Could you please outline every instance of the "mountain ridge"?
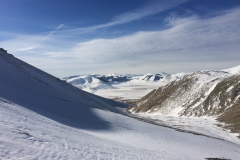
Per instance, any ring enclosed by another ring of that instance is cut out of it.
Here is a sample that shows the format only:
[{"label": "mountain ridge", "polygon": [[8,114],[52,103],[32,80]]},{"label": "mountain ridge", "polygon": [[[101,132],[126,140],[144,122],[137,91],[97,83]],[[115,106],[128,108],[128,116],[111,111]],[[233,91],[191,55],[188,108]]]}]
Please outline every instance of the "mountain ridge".
[{"label": "mountain ridge", "polygon": [[78,124],[75,122],[80,120],[83,116],[85,120],[90,119],[83,115],[87,114],[91,115],[97,119],[99,119],[99,123],[106,124],[101,126],[107,127],[107,123],[102,121],[93,113],[91,108],[96,108],[109,111],[118,112],[113,106],[121,107],[125,106],[124,104],[95,95],[89,93],[81,90],[49,74],[26,63],[3,51],[0,51],[0,75],[2,75],[0,81],[0,97],[7,100],[19,105],[25,107],[38,113],[62,123],[66,123],[73,126],[80,127],[91,128],[91,126],[86,126],[83,122]]},{"label": "mountain ridge", "polygon": [[197,159],[202,160],[213,155],[216,157],[224,157],[232,159],[239,159],[239,144],[232,141],[218,139],[205,136],[201,136],[187,132],[180,132],[174,129],[159,126],[144,122],[125,114],[121,114],[115,107],[124,107],[124,104],[120,103],[85,92],[42,71],[7,54],[0,51],[0,142],[0,159],[107,159],[178,159],[182,160],[191,159]]},{"label": "mountain ridge", "polygon": [[[236,117],[240,117],[240,74],[233,74],[229,72],[223,71],[209,70],[210,71],[204,70],[206,71],[200,71],[188,74],[177,80],[171,82],[164,86],[154,90],[135,103],[135,104],[129,107],[128,110],[133,113],[151,113],[168,115],[177,116],[193,116],[197,117],[208,116],[217,117],[218,120],[226,123],[228,128],[235,132],[240,133],[240,127],[239,118],[233,118]],[[234,113],[234,115],[230,114]]]}]

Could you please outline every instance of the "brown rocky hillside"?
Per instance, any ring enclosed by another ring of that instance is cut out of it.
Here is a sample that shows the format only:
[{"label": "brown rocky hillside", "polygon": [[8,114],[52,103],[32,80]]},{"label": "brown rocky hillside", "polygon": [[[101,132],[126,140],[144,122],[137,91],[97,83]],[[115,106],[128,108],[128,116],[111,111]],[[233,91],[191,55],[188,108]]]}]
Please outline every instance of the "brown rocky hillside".
[{"label": "brown rocky hillside", "polygon": [[216,117],[219,121],[227,123],[226,127],[230,129],[234,132],[240,133],[240,74],[232,74],[227,72],[221,71],[200,71],[185,76],[164,86],[154,90],[144,97],[128,108],[129,111],[133,113],[140,113],[144,112],[153,113],[157,113],[170,115],[189,116],[211,116]]}]

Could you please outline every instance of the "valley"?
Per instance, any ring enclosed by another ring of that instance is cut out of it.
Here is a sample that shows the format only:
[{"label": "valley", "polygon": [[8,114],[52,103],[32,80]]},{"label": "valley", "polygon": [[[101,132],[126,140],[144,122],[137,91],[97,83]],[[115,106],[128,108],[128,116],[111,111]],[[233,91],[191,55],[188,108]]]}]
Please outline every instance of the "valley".
[{"label": "valley", "polygon": [[[216,128],[214,119],[208,118],[201,119],[197,118],[172,117],[156,115],[147,113],[131,113],[127,111],[128,104],[115,101],[98,96],[79,89],[40,70],[16,58],[12,55],[1,50],[0,55],[0,95],[0,159],[99,159],[199,159],[216,158],[236,160],[240,158],[239,142],[236,138],[229,134]],[[122,95],[121,100],[128,96],[127,85],[134,83],[138,85],[131,88],[129,93],[133,95],[130,100],[138,99],[141,95],[135,93],[142,89],[148,88],[146,92],[151,90],[153,86],[161,85],[163,87],[172,82],[170,77],[177,77],[168,75],[153,82],[142,82],[142,78],[125,83],[126,88],[122,89]],[[120,90],[124,83],[116,84],[111,83],[111,85]],[[114,97],[114,92],[108,94]],[[148,83],[153,83],[149,88]],[[165,83],[168,79],[170,83]],[[109,89],[105,89],[106,94]]]},{"label": "valley", "polygon": [[[172,128],[183,131],[222,139],[236,143],[239,143],[239,135],[240,131],[237,129],[239,125],[237,120],[234,124],[229,125],[226,121],[222,121],[218,118],[221,113],[209,110],[203,111],[199,111],[202,109],[195,110],[194,112],[191,110],[187,112],[183,110],[183,106],[188,104],[193,106],[196,105],[201,105],[205,99],[212,99],[212,92],[217,84],[223,80],[225,80],[228,86],[221,90],[222,93],[229,93],[223,98],[227,99],[224,105],[231,106],[231,97],[227,98],[226,96],[230,96],[235,93],[234,90],[236,90],[240,87],[238,81],[233,79],[240,73],[240,67],[239,66],[221,71],[208,70],[210,71],[200,71],[193,73],[181,73],[172,75],[161,71],[159,74],[153,74],[139,75],[129,74],[132,76],[113,74],[97,76],[102,77],[108,77],[109,81],[103,81],[104,85],[108,85],[112,87],[93,87],[96,86],[100,86],[98,82],[93,82],[86,84],[81,79],[85,76],[77,76],[73,78],[67,78],[67,82],[71,83],[75,86],[89,92],[108,98],[124,102],[130,105],[129,109],[120,108],[123,113],[128,115],[154,124]],[[155,104],[155,101],[165,100],[170,102],[162,104],[166,109],[160,109],[160,110],[148,108],[148,105],[152,107],[159,105]],[[172,84],[175,88],[170,92],[166,91],[161,98],[156,99],[157,96],[161,96],[161,91],[156,91],[156,89],[160,90],[171,86]],[[212,108],[216,109],[219,103],[216,97],[208,108]],[[184,79],[197,79],[197,82],[189,81],[189,82]],[[126,79],[126,81],[118,81],[118,79]],[[171,98],[164,97],[167,93]],[[192,114],[198,111],[202,114]],[[233,101],[233,103],[237,102],[238,97]],[[196,85],[191,89],[190,90],[191,85]],[[183,86],[181,81],[185,83]],[[180,88],[184,88],[183,92]],[[172,91],[173,95],[169,95]],[[221,87],[225,85],[222,83]],[[185,112],[188,114],[181,114]],[[156,77],[162,77],[160,78],[154,78]],[[80,81],[82,83],[76,83]]]},{"label": "valley", "polygon": [[0,0],[0,137],[0,160],[240,160],[240,26],[240,0],[69,0]]}]

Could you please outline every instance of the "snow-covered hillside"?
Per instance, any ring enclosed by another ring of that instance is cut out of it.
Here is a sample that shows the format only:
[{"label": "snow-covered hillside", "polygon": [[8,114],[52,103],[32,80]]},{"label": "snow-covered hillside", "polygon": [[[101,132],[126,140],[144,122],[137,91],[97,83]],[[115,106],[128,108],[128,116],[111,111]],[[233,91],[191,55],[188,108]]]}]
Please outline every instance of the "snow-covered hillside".
[{"label": "snow-covered hillside", "polygon": [[240,155],[239,144],[219,139],[182,132],[144,122],[119,113],[114,107],[120,107],[122,104],[84,92],[48,74],[25,63],[4,52],[0,51],[0,152],[0,159],[38,159],[42,160],[55,159],[59,160],[64,159],[135,159],[196,159],[215,158],[240,159]]},{"label": "snow-covered hillside", "polygon": [[218,116],[219,120],[220,120],[229,124],[227,127],[233,131],[233,132],[240,133],[240,124],[239,126],[240,114],[239,108],[240,106],[240,75],[237,71],[239,67],[235,67],[235,68],[222,71],[216,71],[212,70],[208,71],[202,71],[196,72],[186,75],[181,78],[155,90],[150,93],[144,97],[135,104],[128,109],[134,113],[147,113],[162,114],[172,116],[214,116],[214,117]]},{"label": "snow-covered hillside", "polygon": [[93,74],[77,76],[74,76],[63,78],[65,81],[85,91],[101,96],[113,99],[126,100],[130,99],[131,100],[135,99],[139,99],[146,94],[153,90],[170,82],[179,78],[179,76],[175,75],[168,74],[164,72],[160,72],[162,73],[155,74],[149,73],[150,74],[140,75],[130,74],[126,75],[114,74],[103,75]]},{"label": "snow-covered hillside", "polygon": [[223,71],[233,74],[240,74],[240,65],[232,68],[231,68],[223,70]]},{"label": "snow-covered hillside", "polygon": [[73,160],[84,159],[117,159],[121,160],[126,159],[174,159],[178,160],[195,159],[201,160],[207,158],[226,158],[236,160],[240,158],[239,144],[236,144],[222,140],[176,131],[172,129],[162,127],[153,125],[143,122],[118,114],[97,109],[91,109],[101,120],[106,122],[109,127],[107,129],[104,124],[100,124],[92,115],[87,114],[81,118],[83,119],[90,115],[93,120],[85,121],[86,125],[91,125],[93,129],[85,129],[85,127],[77,128],[62,124],[36,113],[21,106],[17,105],[5,100],[1,99],[0,104],[0,159],[20,159],[24,160],[28,159],[53,160],[69,159]]},{"label": "snow-covered hillside", "polygon": [[[25,107],[31,110],[48,117],[60,122],[70,124],[77,127],[78,126],[85,125],[85,122],[81,116],[86,115],[86,113],[94,115],[89,108],[95,107],[114,111],[115,109],[111,106],[121,106],[122,104],[94,95],[88,93],[80,90],[67,83],[56,78],[28,64],[17,59],[11,55],[1,52],[0,55],[0,97],[5,99],[11,102]],[[97,121],[98,117],[96,115],[95,120]],[[91,128],[90,124],[89,126],[84,127]],[[105,123],[100,121],[99,121],[99,123]],[[80,123],[76,123],[77,120]]]}]

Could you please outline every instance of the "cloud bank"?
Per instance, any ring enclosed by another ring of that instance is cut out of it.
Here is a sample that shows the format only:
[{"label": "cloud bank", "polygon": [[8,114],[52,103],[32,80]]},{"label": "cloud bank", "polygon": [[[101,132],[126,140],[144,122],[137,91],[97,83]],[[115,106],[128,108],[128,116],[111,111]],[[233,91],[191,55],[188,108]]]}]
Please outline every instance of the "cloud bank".
[{"label": "cloud bank", "polygon": [[[205,69],[223,69],[239,65],[240,36],[240,8],[234,8],[234,9],[221,12],[212,17],[204,18],[194,15],[182,18],[176,14],[173,19],[171,13],[166,19],[169,23],[167,29],[156,31],[151,31],[137,32],[133,34],[115,38],[103,39],[95,39],[83,42],[79,42],[78,38],[74,39],[61,29],[64,25],[59,25],[56,29],[47,34],[37,35],[19,35],[15,38],[0,42],[0,45],[7,49],[16,56],[48,72],[60,77],[71,75],[89,73],[109,73],[113,72],[124,73],[137,73],[158,72],[163,71],[172,73],[183,72],[187,72]],[[120,15],[107,24],[92,27],[96,29],[109,26],[114,22],[114,24],[126,23],[151,14],[154,14],[162,10],[157,8],[154,12],[149,10],[149,6],[144,9],[140,9],[135,11]],[[127,15],[132,15],[129,19]],[[176,1],[181,3],[184,1]]]},{"label": "cloud bank", "polygon": [[[131,66],[135,66],[136,68],[147,65],[154,66],[156,69],[145,68],[156,72],[162,70],[173,72],[184,71],[190,71],[194,69],[221,68],[231,64],[236,66],[240,57],[239,51],[240,49],[240,27],[240,20],[237,19],[240,15],[240,9],[237,8],[232,10],[224,12],[215,17],[213,17],[206,19],[202,19],[196,16],[181,19],[177,19],[168,24],[172,27],[168,29],[160,31],[148,32],[138,32],[132,35],[130,35],[112,39],[97,39],[77,44],[72,51],[75,58],[86,62],[99,64],[108,63],[110,67],[115,63],[120,63],[124,66],[128,66],[124,72],[127,72]],[[185,68],[188,63],[189,65],[189,69]],[[168,69],[172,65],[174,69]],[[193,68],[192,64],[196,64]]]}]

